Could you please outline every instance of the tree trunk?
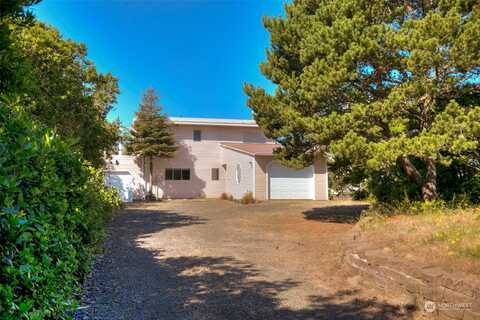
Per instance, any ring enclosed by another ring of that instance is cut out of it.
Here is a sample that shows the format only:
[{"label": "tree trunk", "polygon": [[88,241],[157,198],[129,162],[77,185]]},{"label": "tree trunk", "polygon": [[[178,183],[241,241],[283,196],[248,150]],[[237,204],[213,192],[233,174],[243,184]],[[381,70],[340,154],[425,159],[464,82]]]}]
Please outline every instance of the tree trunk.
[{"label": "tree trunk", "polygon": [[415,183],[420,187],[423,183],[423,180],[421,175],[414,165],[410,161],[407,156],[404,156],[399,159],[403,169],[408,177]]},{"label": "tree trunk", "polygon": [[425,164],[427,172],[424,180],[422,186],[422,201],[433,201],[437,199],[437,190],[436,186],[437,182],[437,171],[436,167],[435,160],[430,157],[424,159]]},{"label": "tree trunk", "polygon": [[149,200],[152,200],[153,198],[153,156],[150,156],[149,161],[149,185],[148,196]]},{"label": "tree trunk", "polygon": [[424,179],[420,173],[414,165],[408,158],[409,157],[404,156],[399,159],[400,162],[404,171],[411,181],[418,185],[421,189],[421,195],[423,201],[433,201],[437,199],[436,182],[437,174],[435,160],[429,157],[423,159],[426,166],[426,174]]}]

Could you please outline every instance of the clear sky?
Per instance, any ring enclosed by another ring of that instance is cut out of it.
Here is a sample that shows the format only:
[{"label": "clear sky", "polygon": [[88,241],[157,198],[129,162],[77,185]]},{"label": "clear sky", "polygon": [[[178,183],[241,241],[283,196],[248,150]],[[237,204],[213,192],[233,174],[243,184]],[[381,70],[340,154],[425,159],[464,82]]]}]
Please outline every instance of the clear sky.
[{"label": "clear sky", "polygon": [[272,84],[261,75],[258,64],[265,58],[265,50],[269,44],[269,36],[262,24],[262,15],[277,16],[283,13],[282,0],[44,0],[33,9],[38,19],[58,28],[64,36],[86,44],[89,50],[88,56],[101,72],[111,71],[118,78],[121,92],[114,110],[109,115],[109,119],[119,118],[126,127],[130,125],[144,90],[149,87],[155,88],[161,99],[165,112],[172,116],[228,118],[251,119],[251,113],[246,104],[246,98],[241,87],[245,81],[271,89]]}]

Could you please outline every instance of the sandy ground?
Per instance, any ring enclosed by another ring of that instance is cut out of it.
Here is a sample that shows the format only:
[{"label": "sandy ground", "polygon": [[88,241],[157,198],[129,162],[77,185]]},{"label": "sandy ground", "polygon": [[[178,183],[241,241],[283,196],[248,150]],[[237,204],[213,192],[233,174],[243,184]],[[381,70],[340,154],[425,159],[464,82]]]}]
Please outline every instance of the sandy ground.
[{"label": "sandy ground", "polygon": [[85,295],[76,319],[409,319],[395,303],[377,295],[376,291],[359,286],[358,277],[343,269],[342,256],[345,236],[366,205],[352,202],[272,201],[251,205],[245,205],[219,200],[177,200],[165,202],[132,204],[118,213],[109,227],[110,236],[105,244],[105,253],[99,256],[92,272],[85,285]]}]

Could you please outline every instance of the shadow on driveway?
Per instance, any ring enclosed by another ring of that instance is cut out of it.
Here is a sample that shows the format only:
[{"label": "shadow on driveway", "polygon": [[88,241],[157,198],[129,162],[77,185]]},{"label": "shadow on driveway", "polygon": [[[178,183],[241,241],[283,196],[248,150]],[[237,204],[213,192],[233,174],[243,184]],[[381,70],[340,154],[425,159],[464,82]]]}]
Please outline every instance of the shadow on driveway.
[{"label": "shadow on driveway", "polygon": [[359,219],[361,215],[362,211],[368,209],[369,205],[357,205],[349,205],[329,206],[316,208],[303,212],[305,219],[310,220],[315,220],[323,222],[332,223],[346,223],[351,224],[356,223]]},{"label": "shadow on driveway", "polygon": [[240,320],[253,319],[360,319],[399,319],[401,315],[398,307],[371,300],[360,300],[355,297],[356,292],[338,292],[330,296],[311,296],[309,308],[293,309],[282,306],[280,294],[297,286],[298,282],[293,280],[271,281],[262,280],[262,271],[257,269],[255,265],[243,262],[231,257],[192,256],[187,253],[180,257],[168,257],[163,250],[148,250],[140,247],[139,239],[169,228],[184,228],[207,223],[207,220],[177,212],[153,210],[127,209],[116,216],[110,227],[111,235],[105,245],[105,254],[98,257],[92,274],[86,282],[82,309],[76,315],[76,319],[160,319],[164,320],[183,319],[203,319],[207,320],[224,319]]}]

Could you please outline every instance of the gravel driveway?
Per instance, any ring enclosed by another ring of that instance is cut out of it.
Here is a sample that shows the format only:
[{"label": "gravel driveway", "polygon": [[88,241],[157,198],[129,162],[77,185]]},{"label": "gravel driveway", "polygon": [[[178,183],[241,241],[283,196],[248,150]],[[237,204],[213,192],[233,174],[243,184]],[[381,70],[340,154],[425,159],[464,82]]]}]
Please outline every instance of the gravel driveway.
[{"label": "gravel driveway", "polygon": [[239,319],[393,319],[406,318],[397,307],[376,296],[375,292],[359,287],[357,278],[341,270],[342,240],[364,206],[354,203],[302,201],[275,201],[249,205],[242,205],[222,200],[176,200],[163,202],[133,204],[118,213],[109,227],[110,236],[105,244],[105,253],[99,256],[92,272],[85,285],[85,293],[81,308],[76,315],[76,319]]}]

